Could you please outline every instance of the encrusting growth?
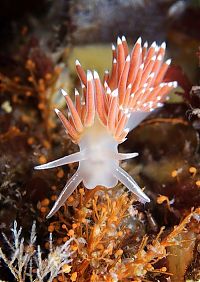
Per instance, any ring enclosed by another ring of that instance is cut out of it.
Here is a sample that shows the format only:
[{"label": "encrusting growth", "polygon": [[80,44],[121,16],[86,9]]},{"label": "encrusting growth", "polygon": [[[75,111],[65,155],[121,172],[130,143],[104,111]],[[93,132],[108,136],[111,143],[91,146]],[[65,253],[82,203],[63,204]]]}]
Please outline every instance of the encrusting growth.
[{"label": "encrusting growth", "polygon": [[78,144],[80,148],[79,152],[73,154],[40,166],[34,167],[37,169],[47,169],[75,162],[79,162],[79,166],[76,172],[67,183],[49,214],[48,217],[52,216],[64,203],[82,181],[86,188],[92,189],[99,185],[109,188],[113,187],[117,184],[118,180],[137,196],[138,200],[144,203],[150,201],[130,175],[123,170],[119,165],[119,161],[135,157],[139,154],[133,153],[126,154],[118,153],[118,145],[126,140],[127,133],[134,128],[156,108],[162,106],[162,103],[166,96],[173,88],[177,87],[177,82],[164,83],[163,80],[166,72],[170,64],[171,60],[164,61],[166,44],[162,42],[161,46],[157,46],[155,42],[148,49],[147,42],[142,46],[140,37],[136,42],[131,53],[129,55],[128,46],[124,35],[122,39],[118,38],[116,47],[112,44],[113,62],[111,72],[106,71],[104,77],[103,84],[100,80],[98,73],[89,71],[86,74],[78,60],[76,62],[76,69],[81,83],[82,91],[82,95],[75,89],[75,103],[73,103],[69,95],[61,88],[61,91],[65,98],[69,111],[67,117],[57,109],[55,109],[56,113],[60,119],[73,142]]}]

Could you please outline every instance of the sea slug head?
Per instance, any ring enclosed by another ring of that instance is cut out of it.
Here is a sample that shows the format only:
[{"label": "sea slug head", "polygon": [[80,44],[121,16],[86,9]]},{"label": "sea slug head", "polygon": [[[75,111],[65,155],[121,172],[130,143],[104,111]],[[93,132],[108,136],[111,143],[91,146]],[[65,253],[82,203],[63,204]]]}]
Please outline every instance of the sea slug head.
[{"label": "sea slug head", "polygon": [[79,143],[80,151],[84,152],[85,156],[84,160],[80,161],[79,166],[79,170],[81,175],[83,179],[83,183],[86,188],[91,189],[99,185],[109,188],[116,186],[118,181],[113,174],[113,169],[119,165],[119,160],[116,158],[118,153],[118,143],[113,137],[107,129],[97,119],[92,127],[87,129],[85,133],[81,139]]}]

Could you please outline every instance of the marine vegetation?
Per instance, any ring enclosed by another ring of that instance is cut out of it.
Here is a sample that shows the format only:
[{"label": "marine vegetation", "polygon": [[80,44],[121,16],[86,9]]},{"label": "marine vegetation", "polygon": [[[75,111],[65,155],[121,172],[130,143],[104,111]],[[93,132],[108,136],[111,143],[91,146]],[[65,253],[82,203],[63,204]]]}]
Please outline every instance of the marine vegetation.
[{"label": "marine vegetation", "polygon": [[[193,210],[176,226],[169,232],[165,232],[163,226],[158,233],[150,237],[145,234],[145,221],[144,214],[138,211],[134,204],[134,198],[130,199],[127,194],[122,191],[113,189],[109,193],[107,189],[100,189],[95,191],[93,195],[86,193],[82,187],[76,196],[71,200],[74,211],[73,222],[70,227],[68,220],[69,215],[68,210],[69,206],[65,206],[64,212],[58,212],[56,220],[50,223],[48,230],[59,236],[57,243],[58,247],[53,247],[52,233],[50,233],[50,239],[46,246],[48,253],[44,255],[41,251],[41,247],[36,245],[36,228],[35,223],[33,224],[29,242],[25,242],[22,236],[22,228],[18,229],[16,221],[12,230],[13,234],[13,242],[10,242],[4,234],[4,239],[11,250],[11,254],[9,258],[0,248],[0,256],[10,269],[17,282],[23,282],[27,277],[32,281],[52,281],[56,282],[61,281],[103,281],[129,281],[129,279],[136,281],[145,281],[142,279],[157,279],[163,274],[167,277],[171,277],[171,281],[175,281],[177,276],[182,282],[185,269],[187,265],[178,266],[178,274],[173,280],[172,272],[168,272],[166,263],[159,265],[159,262],[171,255],[174,261],[170,261],[173,266],[177,263],[173,253],[177,252],[176,247],[181,247],[183,253],[187,253],[190,258],[194,245],[195,236],[199,233],[200,208]],[[46,206],[49,202],[45,200],[42,205]]]}]

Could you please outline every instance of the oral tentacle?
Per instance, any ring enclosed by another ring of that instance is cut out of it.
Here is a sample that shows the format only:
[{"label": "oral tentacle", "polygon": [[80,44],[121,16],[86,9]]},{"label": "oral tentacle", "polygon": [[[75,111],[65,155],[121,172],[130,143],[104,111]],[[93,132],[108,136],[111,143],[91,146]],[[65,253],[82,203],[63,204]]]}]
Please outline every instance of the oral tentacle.
[{"label": "oral tentacle", "polygon": [[137,153],[117,153],[116,155],[116,159],[119,160],[125,160],[137,157],[139,154]]},{"label": "oral tentacle", "polygon": [[[105,150],[104,152],[108,158],[109,157],[111,159],[119,161],[125,160],[137,157],[139,154],[137,152],[131,153],[121,153],[113,152]],[[87,155],[87,150],[86,153]]]},{"label": "oral tentacle", "polygon": [[129,174],[120,167],[116,167],[116,168],[113,172],[114,176],[125,186],[138,197],[139,201],[144,202],[142,203],[150,202],[150,200],[133,179]]},{"label": "oral tentacle", "polygon": [[82,151],[63,157],[58,159],[45,164],[33,167],[37,170],[48,169],[53,168],[68,164],[70,163],[79,162],[86,159],[86,157],[83,151]]},{"label": "oral tentacle", "polygon": [[49,218],[53,216],[60,208],[64,204],[67,199],[73,192],[81,182],[83,180],[80,174],[79,170],[77,170],[77,171],[70,179],[67,183],[62,191],[59,196],[53,207],[47,216],[47,218]]}]

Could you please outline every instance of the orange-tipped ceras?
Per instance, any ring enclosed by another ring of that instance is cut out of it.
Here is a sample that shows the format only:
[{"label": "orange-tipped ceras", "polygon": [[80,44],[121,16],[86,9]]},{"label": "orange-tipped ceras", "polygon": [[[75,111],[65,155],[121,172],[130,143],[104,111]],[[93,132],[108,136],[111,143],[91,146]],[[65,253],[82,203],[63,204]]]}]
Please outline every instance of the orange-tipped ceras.
[{"label": "orange-tipped ceras", "polygon": [[52,216],[65,202],[82,180],[86,188],[92,189],[99,185],[110,188],[115,186],[118,180],[137,196],[140,201],[145,202],[150,201],[130,175],[119,166],[119,161],[135,157],[139,154],[131,153],[128,154],[118,153],[118,144],[124,142],[129,131],[138,125],[151,111],[160,106],[168,93],[177,86],[176,82],[163,83],[163,79],[170,64],[171,60],[164,61],[166,43],[157,46],[155,42],[148,49],[147,42],[142,46],[140,37],[136,42],[130,54],[125,37],[123,35],[122,39],[118,38],[117,43],[117,47],[112,46],[113,57],[112,70],[105,72],[103,83],[100,81],[98,73],[89,71],[86,74],[78,60],[76,62],[76,69],[81,83],[82,91],[82,95],[75,89],[75,103],[73,103],[69,95],[62,89],[61,91],[65,98],[69,111],[67,117],[57,109],[55,111],[63,124],[72,141],[79,145],[80,151],[73,154],[34,168],[39,169],[48,169],[75,162],[79,162],[79,166],[76,172],[67,183],[47,217]]}]

